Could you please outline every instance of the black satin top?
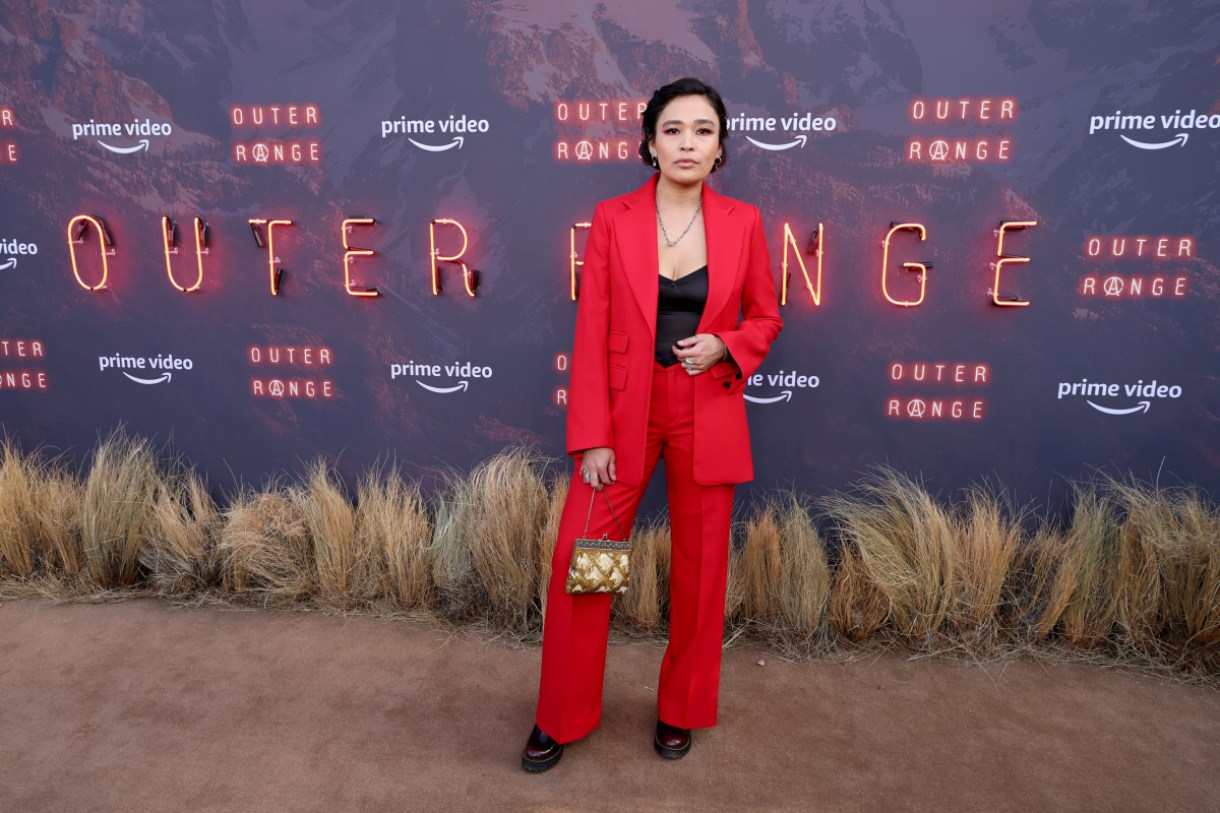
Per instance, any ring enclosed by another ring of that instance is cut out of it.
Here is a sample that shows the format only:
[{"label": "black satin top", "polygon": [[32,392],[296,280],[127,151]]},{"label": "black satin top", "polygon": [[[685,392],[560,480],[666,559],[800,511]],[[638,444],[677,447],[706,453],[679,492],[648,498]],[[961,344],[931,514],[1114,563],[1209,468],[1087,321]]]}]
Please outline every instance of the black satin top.
[{"label": "black satin top", "polygon": [[661,365],[667,367],[677,364],[678,359],[671,350],[677,341],[695,335],[705,306],[708,294],[708,270],[707,265],[676,280],[659,275],[658,314],[654,358]]}]

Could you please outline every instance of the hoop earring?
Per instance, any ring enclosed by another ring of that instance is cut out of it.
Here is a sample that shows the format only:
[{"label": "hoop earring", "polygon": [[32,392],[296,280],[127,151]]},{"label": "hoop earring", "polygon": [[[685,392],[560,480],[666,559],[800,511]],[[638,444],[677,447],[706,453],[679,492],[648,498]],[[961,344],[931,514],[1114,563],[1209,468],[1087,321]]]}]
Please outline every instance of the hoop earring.
[{"label": "hoop earring", "polygon": [[721,156],[718,155],[714,160],[714,165],[719,166],[722,160]]}]

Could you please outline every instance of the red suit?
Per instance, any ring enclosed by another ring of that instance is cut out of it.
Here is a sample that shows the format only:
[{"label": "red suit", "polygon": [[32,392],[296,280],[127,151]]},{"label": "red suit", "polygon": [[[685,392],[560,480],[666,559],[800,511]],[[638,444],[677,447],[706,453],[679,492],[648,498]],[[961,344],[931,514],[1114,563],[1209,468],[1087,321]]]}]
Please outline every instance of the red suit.
[{"label": "red suit", "polygon": [[[672,536],[670,636],[658,687],[658,714],[667,724],[690,729],[715,725],[733,487],[754,477],[743,389],[782,327],[761,218],[756,207],[722,196],[704,183],[702,197],[708,268],[708,296],[697,332],[715,334],[725,342],[731,359],[691,377],[678,365],[663,369],[654,360],[659,282],[655,176],[639,190],[598,204],[587,243],[578,310],[567,415],[567,451],[578,459],[585,448],[608,447],[614,450],[618,480],[605,489],[624,529],[628,531],[658,459],[664,456]],[[606,594],[571,596],[563,588],[575,538],[584,534],[592,489],[574,475],[560,524],[548,594],[537,724],[559,743],[581,738],[599,723],[611,598]],[[595,501],[588,535],[620,538],[604,498]]]}]

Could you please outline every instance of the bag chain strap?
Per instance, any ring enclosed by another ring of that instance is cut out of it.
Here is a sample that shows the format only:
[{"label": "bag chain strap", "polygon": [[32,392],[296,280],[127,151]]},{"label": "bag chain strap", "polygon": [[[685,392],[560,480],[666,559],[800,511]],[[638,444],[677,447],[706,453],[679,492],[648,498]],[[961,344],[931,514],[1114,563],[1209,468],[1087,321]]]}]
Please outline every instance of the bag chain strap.
[{"label": "bag chain strap", "polygon": [[[605,497],[606,501],[616,525],[620,536],[623,541],[627,541],[627,536],[623,530],[607,494],[603,488],[602,492]],[[597,491],[594,489],[591,499],[587,518],[585,531],[583,536],[587,538],[591,521],[592,511],[596,496]],[[608,534],[603,534],[603,538],[608,538]]]}]

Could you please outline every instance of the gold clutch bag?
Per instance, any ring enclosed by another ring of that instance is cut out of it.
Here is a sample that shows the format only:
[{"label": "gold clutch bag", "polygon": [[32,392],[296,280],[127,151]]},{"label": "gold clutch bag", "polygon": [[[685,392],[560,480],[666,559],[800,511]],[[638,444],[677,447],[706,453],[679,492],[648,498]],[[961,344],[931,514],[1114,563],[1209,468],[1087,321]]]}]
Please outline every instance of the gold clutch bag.
[{"label": "gold clutch bag", "polygon": [[[581,538],[576,539],[564,591],[570,594],[603,593],[623,594],[627,589],[630,571],[630,542],[610,540],[607,533],[598,539],[588,538],[588,529],[596,493],[594,491],[584,534]],[[624,536],[607,494],[606,499],[620,536]]]}]

